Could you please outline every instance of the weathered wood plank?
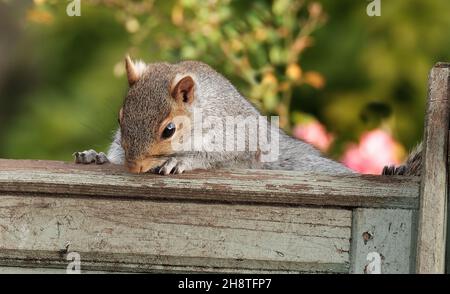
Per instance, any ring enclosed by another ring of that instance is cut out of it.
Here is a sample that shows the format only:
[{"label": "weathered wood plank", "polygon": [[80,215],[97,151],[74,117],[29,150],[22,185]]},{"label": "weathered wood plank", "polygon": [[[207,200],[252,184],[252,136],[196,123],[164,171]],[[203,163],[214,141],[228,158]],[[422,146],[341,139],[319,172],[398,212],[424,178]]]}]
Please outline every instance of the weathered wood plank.
[{"label": "weathered wood plank", "polygon": [[[379,267],[380,273],[385,274],[405,274],[413,272],[412,245],[412,234],[413,226],[412,217],[413,211],[409,210],[395,209],[355,209],[353,213],[352,239],[351,262],[351,273],[361,274],[368,273],[372,270],[372,266]],[[374,261],[368,261],[368,258]]]},{"label": "weathered wood plank", "polygon": [[446,215],[447,211],[448,179],[447,163],[448,153],[449,108],[450,78],[450,64],[438,63],[431,71],[429,79],[429,88],[425,126],[423,154],[420,205],[418,225],[416,269],[417,273],[444,273],[445,269]]},{"label": "weathered wood plank", "polygon": [[68,251],[80,253],[82,269],[93,270],[138,272],[142,271],[249,272],[348,272],[351,226],[351,210],[250,205],[232,205],[139,200],[56,197],[23,197],[19,195],[2,195],[0,203],[0,266],[41,267],[58,267],[65,268],[67,264],[64,248],[69,244]]},{"label": "weathered wood plank", "polygon": [[[53,268],[31,267],[6,267],[0,266],[0,274],[66,274],[67,272],[65,268]],[[79,273],[88,274],[107,274],[112,272],[104,271],[82,271]],[[113,272],[116,273],[121,273],[119,272]]]},{"label": "weathered wood plank", "polygon": [[114,197],[157,200],[200,201],[228,203],[249,203],[279,205],[303,205],[353,207],[400,208],[418,209],[419,177],[372,176],[353,175],[349,176],[315,175],[289,171],[247,170],[236,170],[196,171],[180,175],[164,176],[150,174],[140,175],[128,174],[122,167],[109,165],[101,166],[90,166],[59,162],[15,160],[0,160],[0,194],[4,192],[61,195],[74,195],[78,197]]}]

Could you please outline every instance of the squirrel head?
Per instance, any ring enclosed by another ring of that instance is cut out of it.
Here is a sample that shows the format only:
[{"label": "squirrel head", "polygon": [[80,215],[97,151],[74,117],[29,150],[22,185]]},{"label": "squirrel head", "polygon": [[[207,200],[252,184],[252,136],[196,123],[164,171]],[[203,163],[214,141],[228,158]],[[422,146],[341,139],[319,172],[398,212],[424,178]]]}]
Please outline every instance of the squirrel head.
[{"label": "squirrel head", "polygon": [[168,63],[159,63],[145,64],[141,62],[133,62],[127,55],[125,62],[129,88],[123,106],[119,112],[119,121],[121,132],[121,144],[125,153],[125,163],[129,171],[135,173],[142,173],[157,167],[164,162],[167,156],[174,153],[172,143],[189,133],[188,124],[183,124],[182,120],[176,119],[182,117],[190,117],[190,108],[195,98],[195,83],[193,74],[184,74],[177,72],[175,66]]}]

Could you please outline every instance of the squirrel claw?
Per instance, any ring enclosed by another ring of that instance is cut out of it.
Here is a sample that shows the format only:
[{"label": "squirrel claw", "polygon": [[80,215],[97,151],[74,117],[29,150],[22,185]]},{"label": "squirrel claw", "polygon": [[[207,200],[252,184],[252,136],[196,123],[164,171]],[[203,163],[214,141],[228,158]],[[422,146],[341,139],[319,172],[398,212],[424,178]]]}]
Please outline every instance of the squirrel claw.
[{"label": "squirrel claw", "polygon": [[179,174],[183,173],[186,169],[184,162],[181,160],[176,160],[178,159],[172,157],[165,162],[158,168],[156,170],[157,173],[164,175],[175,174]]},{"label": "squirrel claw", "polygon": [[76,152],[72,154],[75,158],[75,163],[80,164],[92,164],[90,163],[103,164],[109,161],[108,160],[107,155],[102,152],[97,153],[95,150],[92,149],[80,152]]}]

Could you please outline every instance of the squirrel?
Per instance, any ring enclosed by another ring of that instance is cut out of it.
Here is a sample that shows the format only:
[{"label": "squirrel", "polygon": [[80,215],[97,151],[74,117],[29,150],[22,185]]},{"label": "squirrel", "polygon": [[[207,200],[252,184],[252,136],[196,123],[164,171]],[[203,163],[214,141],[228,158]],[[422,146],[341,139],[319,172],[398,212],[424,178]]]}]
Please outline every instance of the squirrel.
[{"label": "squirrel", "polygon": [[[258,128],[259,132],[255,129],[238,123],[231,126],[237,136],[227,137],[231,147],[238,145],[251,146],[251,137],[257,133],[271,135],[271,143],[277,143],[275,157],[267,161],[267,151],[260,148],[229,149],[217,148],[212,142],[221,140],[226,117],[236,118],[261,117],[259,111],[224,77],[208,65],[198,61],[184,61],[173,64],[162,62],[147,64],[141,61],[133,61],[126,55],[125,65],[129,88],[118,116],[119,127],[107,154],[92,149],[74,153],[75,162],[86,164],[92,163],[101,164],[108,163],[125,165],[129,172],[134,173],[154,172],[165,175],[200,169],[235,168],[255,168],[277,170],[292,170],[315,173],[341,174],[342,175],[356,173],[342,164],[327,158],[311,145],[288,135],[275,124],[269,123],[269,128]],[[385,167],[382,173],[388,175],[401,174],[412,175],[420,171],[420,148],[403,167]],[[217,122],[204,125],[200,131],[196,131],[196,112],[200,111],[202,117],[214,117]],[[208,141],[204,139],[205,133],[216,139]],[[177,144],[192,147],[181,151]]]}]

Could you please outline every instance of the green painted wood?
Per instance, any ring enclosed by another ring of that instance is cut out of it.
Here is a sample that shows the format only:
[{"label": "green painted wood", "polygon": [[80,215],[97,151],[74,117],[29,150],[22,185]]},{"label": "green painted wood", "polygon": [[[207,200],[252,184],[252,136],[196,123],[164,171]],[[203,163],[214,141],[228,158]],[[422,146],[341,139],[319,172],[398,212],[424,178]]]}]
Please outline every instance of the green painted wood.
[{"label": "green painted wood", "polygon": [[415,229],[413,223],[413,211],[400,209],[354,209],[353,214],[352,237],[351,264],[351,272],[356,274],[373,273],[373,266],[379,269],[381,274],[405,274],[413,272],[414,264],[414,248],[412,244],[412,237]]},{"label": "green painted wood", "polygon": [[262,206],[258,205],[236,205],[120,199],[90,198],[82,197],[29,195],[29,196],[2,194],[0,198],[0,265],[7,266],[53,268],[66,268],[68,263],[66,259],[67,253],[76,252],[80,254],[82,270],[141,272],[314,272],[348,273],[351,226],[351,211],[343,209]]}]

